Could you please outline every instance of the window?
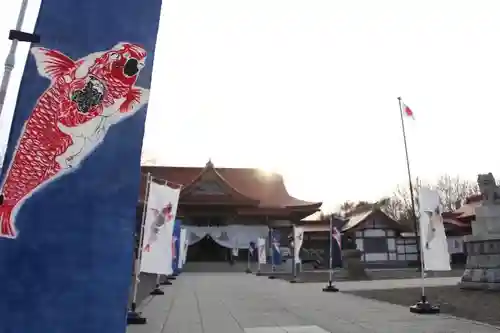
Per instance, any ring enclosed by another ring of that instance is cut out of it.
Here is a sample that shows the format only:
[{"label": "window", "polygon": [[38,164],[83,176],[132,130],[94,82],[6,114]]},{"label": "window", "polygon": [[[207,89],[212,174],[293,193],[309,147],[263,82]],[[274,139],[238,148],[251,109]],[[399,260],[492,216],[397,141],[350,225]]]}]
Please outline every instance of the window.
[{"label": "window", "polygon": [[387,239],[385,238],[364,238],[363,242],[364,252],[367,253],[383,253],[388,252],[388,248]]}]

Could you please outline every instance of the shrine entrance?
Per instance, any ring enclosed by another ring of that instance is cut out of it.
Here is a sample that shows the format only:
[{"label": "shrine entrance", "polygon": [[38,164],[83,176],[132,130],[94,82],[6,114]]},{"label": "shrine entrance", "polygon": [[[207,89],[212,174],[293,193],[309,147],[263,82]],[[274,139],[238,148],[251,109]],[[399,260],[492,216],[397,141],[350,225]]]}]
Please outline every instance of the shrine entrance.
[{"label": "shrine entrance", "polygon": [[218,262],[229,261],[230,255],[230,249],[223,247],[215,242],[211,236],[207,234],[199,241],[195,243],[190,246],[187,255],[187,262]]}]

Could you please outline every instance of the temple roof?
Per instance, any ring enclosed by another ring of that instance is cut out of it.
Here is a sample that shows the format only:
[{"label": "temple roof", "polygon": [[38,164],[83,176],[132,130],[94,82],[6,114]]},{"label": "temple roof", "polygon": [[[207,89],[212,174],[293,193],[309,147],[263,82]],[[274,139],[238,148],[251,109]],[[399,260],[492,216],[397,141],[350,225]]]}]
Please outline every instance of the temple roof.
[{"label": "temple roof", "polygon": [[468,198],[467,198],[464,204],[456,210],[452,212],[443,212],[443,218],[450,220],[470,220],[475,218],[475,209],[482,205],[482,195],[474,195]]},{"label": "temple roof", "polygon": [[[215,168],[210,160],[204,168],[194,167],[149,166],[141,166],[141,174],[151,173],[152,177],[183,185],[183,192],[187,192],[199,182],[200,182],[205,174],[211,173],[213,178],[222,183],[234,193],[241,198],[246,198],[250,201],[254,201],[259,208],[271,208],[310,209],[316,210],[323,204],[320,202],[312,202],[301,200],[291,196],[286,189],[282,175],[275,173],[267,174],[258,169],[252,168]],[[141,199],[145,188],[141,185]]]},{"label": "temple roof", "polygon": [[400,223],[396,221],[390,217],[388,215],[378,208],[373,208],[363,211],[358,211],[353,214],[349,215],[347,222],[343,225],[342,230],[343,232],[351,230],[361,226],[370,219],[375,216],[378,216],[386,222],[388,226],[395,228],[397,230],[404,231],[408,229],[409,227]]}]

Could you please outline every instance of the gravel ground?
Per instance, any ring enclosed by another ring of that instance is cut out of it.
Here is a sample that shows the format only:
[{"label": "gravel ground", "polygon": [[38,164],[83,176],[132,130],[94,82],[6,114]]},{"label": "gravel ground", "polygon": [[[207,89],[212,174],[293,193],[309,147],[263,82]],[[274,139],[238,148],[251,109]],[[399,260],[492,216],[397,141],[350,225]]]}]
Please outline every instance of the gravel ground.
[{"label": "gravel ground", "polygon": [[[439,287],[427,287],[425,290],[428,300],[433,304],[439,304],[441,307],[441,312],[455,316],[490,324],[496,326],[500,326],[500,292],[489,291],[482,291],[462,290],[457,286],[441,286]],[[363,297],[405,306],[409,306],[416,303],[421,297],[421,288],[406,288],[404,289],[376,290],[369,290],[349,291],[344,293],[352,294]]]}]

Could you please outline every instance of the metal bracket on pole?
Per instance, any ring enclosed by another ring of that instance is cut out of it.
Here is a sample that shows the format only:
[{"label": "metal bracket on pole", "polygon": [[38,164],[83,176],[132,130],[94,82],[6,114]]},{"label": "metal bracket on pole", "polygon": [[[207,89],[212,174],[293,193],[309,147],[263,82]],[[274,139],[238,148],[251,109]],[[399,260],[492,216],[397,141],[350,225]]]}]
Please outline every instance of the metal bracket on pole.
[{"label": "metal bracket on pole", "polygon": [[26,42],[37,44],[40,43],[41,39],[40,35],[32,33],[26,33],[19,30],[10,30],[9,34],[8,39],[13,41]]}]

